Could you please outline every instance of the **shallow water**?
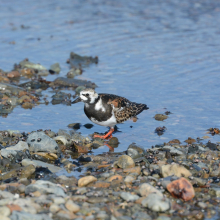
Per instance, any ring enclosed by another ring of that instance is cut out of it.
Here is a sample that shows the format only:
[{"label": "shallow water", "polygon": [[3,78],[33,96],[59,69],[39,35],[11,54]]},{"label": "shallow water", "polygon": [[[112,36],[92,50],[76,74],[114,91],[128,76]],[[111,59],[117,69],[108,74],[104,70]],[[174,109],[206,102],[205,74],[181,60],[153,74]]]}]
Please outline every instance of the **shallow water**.
[{"label": "shallow water", "polygon": [[[213,127],[220,127],[219,109],[220,109],[219,89],[220,75],[220,46],[219,42],[220,28],[220,1],[180,1],[176,0],[166,1],[129,1],[125,0],[115,1],[63,1],[10,1],[0,1],[0,68],[8,71],[12,69],[14,63],[17,63],[27,57],[31,62],[40,63],[48,68],[55,62],[59,62],[62,70],[59,76],[65,76],[69,68],[66,61],[71,51],[84,55],[99,56],[99,63],[86,68],[82,75],[78,78],[91,80],[98,85],[97,92],[104,93],[111,93],[123,96],[133,101],[147,104],[150,109],[140,114],[136,123],[129,121],[118,126],[120,131],[114,134],[120,140],[120,146],[114,151],[121,151],[126,150],[128,145],[134,142],[146,148],[177,138],[182,142],[189,137],[196,138],[206,136],[206,129]],[[55,131],[66,128],[69,123],[79,122],[83,124],[90,123],[83,111],[83,103],[70,106],[58,105],[40,105],[31,110],[16,107],[7,118],[1,118],[0,130],[10,129],[24,131],[30,131],[40,129],[51,129]],[[80,132],[85,135],[95,132],[106,132],[106,128],[96,125],[91,129],[81,128]],[[153,116],[158,113],[163,113],[168,110],[172,112],[168,119],[162,122],[154,120]],[[166,126],[167,130],[161,137],[153,132],[157,126]],[[109,150],[105,147],[97,149],[95,154]],[[210,137],[211,142],[220,141],[219,136]],[[47,77],[47,80],[54,80],[57,76],[53,75]],[[49,90],[45,92],[50,98],[53,93]]]}]

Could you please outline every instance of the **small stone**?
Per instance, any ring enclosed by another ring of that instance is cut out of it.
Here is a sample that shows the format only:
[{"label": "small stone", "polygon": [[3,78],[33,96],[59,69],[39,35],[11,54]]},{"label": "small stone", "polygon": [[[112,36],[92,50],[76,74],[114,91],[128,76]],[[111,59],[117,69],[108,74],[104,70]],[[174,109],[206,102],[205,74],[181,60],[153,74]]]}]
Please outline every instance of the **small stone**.
[{"label": "small stone", "polygon": [[51,211],[49,212],[55,213],[59,211],[60,209],[60,207],[56,204],[52,204],[49,209]]},{"label": "small stone", "polygon": [[96,182],[93,186],[93,187],[100,188],[106,188],[110,187],[110,183],[104,182]]},{"label": "small stone", "polygon": [[12,71],[8,73],[7,76],[9,78],[11,78],[20,77],[20,73],[17,71]]},{"label": "small stone", "polygon": [[142,202],[142,206],[147,207],[153,211],[158,212],[163,212],[169,210],[171,206],[170,203],[170,201],[166,198],[157,194],[151,194],[146,197],[148,198],[145,198]]},{"label": "small stone", "polygon": [[140,175],[141,171],[141,167],[139,166],[135,166],[137,167],[128,168],[124,169],[123,172],[128,173],[137,173],[135,174]]},{"label": "small stone", "polygon": [[93,176],[87,176],[80,178],[78,181],[78,186],[81,187],[87,186],[89,183],[94,183],[92,182],[98,181],[96,180],[98,179]]},{"label": "small stone", "polygon": [[140,185],[139,190],[140,195],[143,196],[147,196],[153,193],[154,195],[156,194],[160,196],[163,196],[162,192],[157,189],[151,185],[147,183],[142,183],[144,184]]},{"label": "small stone", "polygon": [[8,204],[7,206],[11,213],[14,211],[21,211],[22,209],[19,205],[13,204]]},{"label": "small stone", "polygon": [[129,175],[125,177],[124,182],[127,184],[132,184],[132,183],[135,179],[135,177],[130,175]]},{"label": "small stone", "polygon": [[123,179],[124,178],[120,175],[114,175],[108,178],[109,183],[110,182],[115,181],[116,180],[121,182]]},{"label": "small stone", "polygon": [[187,177],[192,176],[191,172],[188,170],[183,166],[176,164],[167,164],[169,165],[164,165],[160,167],[160,171],[162,176],[165,177],[169,176],[174,175],[178,177]]},{"label": "small stone", "polygon": [[79,211],[80,210],[80,206],[79,206],[72,201],[73,200],[68,200],[65,205],[66,208],[71,212],[75,213]]},{"label": "small stone", "polygon": [[141,157],[144,155],[144,149],[140,147],[133,143],[134,144],[130,144],[127,150],[127,155],[133,158],[134,159]]},{"label": "small stone", "polygon": [[10,215],[11,214],[11,210],[6,206],[2,206],[1,208],[0,206],[0,214],[1,218],[2,216],[6,217]]},{"label": "small stone", "polygon": [[138,195],[134,195],[128,192],[122,192],[120,195],[121,198],[128,202],[131,201],[132,202],[137,200],[138,198],[139,200],[139,196]]},{"label": "small stone", "polygon": [[131,157],[126,155],[121,155],[123,156],[120,156],[118,161],[117,164],[119,167],[124,169],[129,168],[135,167],[135,165],[134,161]]},{"label": "small stone", "polygon": [[60,204],[64,204],[66,202],[64,198],[60,197],[54,197],[53,200],[54,203],[59,205]]},{"label": "small stone", "polygon": [[171,194],[172,196],[176,198],[180,198],[184,200],[184,201],[188,201],[192,199],[195,195],[195,192],[193,187],[191,183],[186,179],[182,177],[183,178],[181,178],[177,180],[173,181],[167,185],[167,189]]}]

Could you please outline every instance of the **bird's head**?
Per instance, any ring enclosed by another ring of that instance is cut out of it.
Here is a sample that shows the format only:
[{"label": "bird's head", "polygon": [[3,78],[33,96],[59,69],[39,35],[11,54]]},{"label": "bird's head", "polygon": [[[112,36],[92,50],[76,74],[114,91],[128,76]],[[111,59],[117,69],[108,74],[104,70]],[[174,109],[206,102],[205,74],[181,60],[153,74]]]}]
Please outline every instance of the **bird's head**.
[{"label": "bird's head", "polygon": [[95,91],[95,90],[89,88],[82,90],[80,93],[78,98],[71,103],[74,104],[78,102],[82,102],[81,101],[88,104],[93,104],[98,97],[98,95]]}]

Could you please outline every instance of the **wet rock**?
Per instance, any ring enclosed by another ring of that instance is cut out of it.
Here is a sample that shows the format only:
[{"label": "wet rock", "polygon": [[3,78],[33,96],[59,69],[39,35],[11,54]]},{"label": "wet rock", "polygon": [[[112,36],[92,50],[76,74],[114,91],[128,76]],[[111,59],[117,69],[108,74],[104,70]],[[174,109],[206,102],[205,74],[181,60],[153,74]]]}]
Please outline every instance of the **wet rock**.
[{"label": "wet rock", "polygon": [[188,137],[188,139],[183,142],[185,142],[189,144],[195,143],[196,141],[196,140],[190,137]]},{"label": "wet rock", "polygon": [[13,78],[20,77],[20,73],[17,71],[12,71],[8,73],[7,76],[9,78]]},{"label": "wet rock", "polygon": [[96,180],[98,179],[93,176],[87,176],[80,178],[78,181],[78,186],[81,187],[87,186],[89,184],[98,181]]},{"label": "wet rock", "polygon": [[145,198],[142,202],[142,206],[147,207],[151,210],[157,212],[163,212],[169,210],[171,206],[170,201],[166,198],[157,194],[151,194],[146,197],[148,198]]},{"label": "wet rock", "polygon": [[145,153],[144,149],[138,146],[133,143],[134,144],[129,145],[129,146],[127,150],[127,155],[134,159],[144,156],[144,152]]},{"label": "wet rock", "polygon": [[162,127],[157,127],[155,130],[155,134],[156,132],[158,136],[159,136],[163,135],[167,128],[164,126]]},{"label": "wet rock", "polygon": [[73,79],[61,77],[59,77],[56,79],[51,83],[48,85],[51,87],[55,86],[56,87],[73,87],[71,88],[75,89],[79,86],[85,86],[87,88],[93,88],[93,89],[97,87],[96,84],[89,81],[77,79]]},{"label": "wet rock", "polygon": [[51,220],[53,219],[48,216],[50,215],[42,214],[31,214],[26,212],[22,212],[14,211],[10,217],[11,220]]},{"label": "wet rock", "polygon": [[217,145],[213,143],[209,142],[206,144],[206,147],[210,149],[211,150],[218,150]]},{"label": "wet rock", "polygon": [[156,194],[160,196],[163,196],[162,192],[157,189],[151,185],[147,183],[144,183],[140,185],[139,188],[139,192],[142,197],[145,196],[147,196],[153,193],[154,195]]},{"label": "wet rock", "polygon": [[22,163],[23,166],[32,165],[35,167],[39,166],[42,167],[47,167],[50,171],[54,173],[57,172],[61,171],[62,169],[62,168],[55,166],[54,165],[43,162],[36,160],[24,159],[23,158]]},{"label": "wet rock", "polygon": [[188,151],[189,155],[190,153],[194,153],[198,152],[199,148],[197,145],[191,145],[193,146],[189,146]]},{"label": "wet rock", "polygon": [[38,191],[42,193],[43,194],[54,194],[58,196],[62,196],[65,197],[66,193],[65,195],[64,189],[49,181],[41,180],[39,180],[34,183],[27,186],[25,190],[25,194],[29,194],[33,192]]},{"label": "wet rock", "polygon": [[29,150],[34,152],[38,152],[39,151],[44,152],[59,153],[60,151],[60,150],[57,144],[53,139],[48,136],[43,132],[32,132],[28,137],[27,142],[29,146]]},{"label": "wet rock", "polygon": [[168,116],[166,115],[161,114],[157,114],[154,116],[155,120],[162,121],[168,118]]},{"label": "wet rock", "polygon": [[21,167],[17,169],[12,170],[0,176],[0,180],[6,180],[12,177],[23,178],[27,178],[31,176],[35,171],[35,167],[32,165],[27,165],[29,166]]},{"label": "wet rock", "polygon": [[183,166],[176,164],[167,164],[169,165],[164,165],[160,167],[160,171],[162,176],[165,177],[174,175],[178,177],[184,177],[182,176],[187,177],[192,176],[191,172],[188,170]]},{"label": "wet rock", "polygon": [[42,70],[46,70],[47,69],[43,66],[39,64],[32,63],[26,60],[22,61],[19,63],[19,64],[21,68],[21,69],[28,68],[40,71]]},{"label": "wet rock", "polygon": [[178,139],[174,139],[170,141],[169,140],[168,144],[180,144],[181,143]]},{"label": "wet rock", "polygon": [[144,212],[137,212],[132,215],[133,219],[142,220],[152,220],[151,216]]},{"label": "wet rock", "polygon": [[72,67],[74,68],[71,68],[69,72],[67,74],[67,78],[74,78],[74,77],[82,74],[83,70],[80,68]]},{"label": "wet rock", "polygon": [[71,52],[70,55],[70,59],[69,61],[71,66],[74,67],[78,67],[78,68],[82,66],[85,67],[93,63],[97,64],[98,62],[98,57],[96,56],[97,57],[85,56],[81,56],[73,52]]},{"label": "wet rock", "polygon": [[180,198],[184,200],[185,201],[191,200],[195,195],[194,189],[192,185],[188,180],[184,178],[180,178],[180,179],[173,181],[167,185],[167,190],[170,192],[172,196],[176,198]]},{"label": "wet rock", "polygon": [[32,158],[39,159],[37,158],[41,158],[45,159],[43,161],[47,162],[50,161],[54,161],[58,159],[58,156],[56,154],[52,153],[40,152],[36,152],[38,153],[33,153],[32,156]]},{"label": "wet rock", "polygon": [[59,73],[61,70],[59,63],[54,63],[56,64],[52,64],[50,67],[49,72],[53,74],[54,73]]},{"label": "wet rock", "polygon": [[117,164],[119,167],[124,169],[129,168],[135,167],[135,165],[134,161],[131,157],[126,155],[123,155],[119,157]]},{"label": "wet rock", "polygon": [[131,202],[138,200],[136,199],[139,199],[139,196],[137,195],[132,194],[128,192],[122,192],[120,195],[121,198],[126,201],[128,202],[132,201]]},{"label": "wet rock", "polygon": [[164,146],[163,150],[164,148],[164,150],[167,149],[169,150],[171,155],[174,156],[182,156],[185,154],[180,150],[176,149],[175,147],[169,146],[165,145],[167,146]]},{"label": "wet rock", "polygon": [[79,206],[72,201],[73,200],[69,200],[65,203],[65,207],[71,212],[76,213],[80,210],[80,206]]}]

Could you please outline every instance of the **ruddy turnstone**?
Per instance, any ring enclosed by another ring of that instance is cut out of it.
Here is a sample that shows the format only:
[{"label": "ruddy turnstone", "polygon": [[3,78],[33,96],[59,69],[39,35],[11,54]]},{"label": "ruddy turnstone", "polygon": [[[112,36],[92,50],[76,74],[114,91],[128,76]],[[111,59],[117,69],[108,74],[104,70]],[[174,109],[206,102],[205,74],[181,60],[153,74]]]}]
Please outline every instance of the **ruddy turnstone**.
[{"label": "ruddy turnstone", "polygon": [[79,97],[71,103],[85,102],[84,111],[87,117],[93,122],[99,125],[104,126],[110,127],[109,132],[105,135],[102,136],[98,135],[94,135],[94,137],[98,137],[104,139],[111,138],[114,130],[114,126],[119,123],[121,123],[129,119],[134,117],[143,111],[149,109],[146,104],[141,104],[129,101],[128,99],[116,95],[110,94],[100,94],[96,93],[93,89],[88,88],[81,91]]}]

